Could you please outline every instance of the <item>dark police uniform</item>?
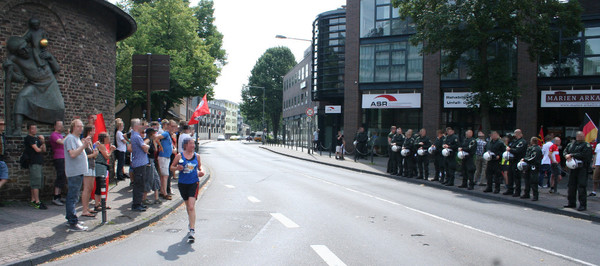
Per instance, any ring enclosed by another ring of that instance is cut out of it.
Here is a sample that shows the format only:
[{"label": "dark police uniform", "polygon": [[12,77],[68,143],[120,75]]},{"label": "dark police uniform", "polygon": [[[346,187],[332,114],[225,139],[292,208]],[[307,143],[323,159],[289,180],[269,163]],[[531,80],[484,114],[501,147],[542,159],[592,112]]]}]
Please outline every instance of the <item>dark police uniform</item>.
[{"label": "dark police uniform", "polygon": [[[510,152],[513,156],[510,160],[509,163],[508,179],[507,190],[503,195],[511,195],[511,194],[515,197],[519,196],[521,191],[521,171],[518,170],[517,167],[518,162],[525,156],[527,148],[527,141],[523,138],[518,139],[509,144]],[[525,182],[527,182],[528,178],[529,177],[525,176]]]},{"label": "dark police uniform", "polygon": [[404,157],[404,175],[409,178],[413,178],[415,176],[416,172],[416,167],[415,156],[416,150],[415,141],[414,137],[411,136],[410,138],[406,137],[404,142],[403,149],[407,149],[409,150],[408,154]]},{"label": "dark police uniform", "polygon": [[524,156],[524,161],[528,163],[527,167],[524,169],[523,174],[525,181],[525,189],[524,194],[520,197],[524,199],[529,197],[529,191],[532,190],[533,192],[533,200],[537,202],[539,193],[538,190],[538,180],[539,172],[543,155],[541,149],[538,145],[534,145],[528,147]]},{"label": "dark police uniform", "polygon": [[355,139],[357,142],[356,149],[356,153],[357,159],[364,158],[366,158],[367,150],[366,148],[368,140],[368,137],[366,132],[361,132],[363,133],[357,133]]},{"label": "dark police uniform", "polygon": [[472,138],[467,138],[462,142],[461,147],[463,151],[469,154],[462,159],[462,175],[463,177],[461,185],[458,187],[463,188],[468,187],[469,191],[473,189],[475,184],[474,181],[475,166],[474,161],[474,156],[477,150],[477,142],[475,138],[471,137]]},{"label": "dark police uniform", "polygon": [[416,162],[417,160],[418,176],[417,178],[420,179],[428,180],[429,176],[429,155],[427,151],[432,144],[430,140],[427,136],[418,136],[416,139],[416,143],[417,151],[420,147],[421,148],[425,151],[424,155],[420,156],[417,153]]},{"label": "dark police uniform", "polygon": [[455,172],[457,167],[456,156],[457,150],[459,146],[459,142],[457,134],[447,135],[444,141],[444,144],[448,145],[448,148],[451,149],[449,156],[444,157],[444,166],[446,174],[446,178],[445,182],[444,182],[446,186],[453,186],[454,184]]},{"label": "dark police uniform", "polygon": [[390,138],[390,143],[388,146],[388,153],[389,157],[387,167],[387,173],[394,174],[395,174],[396,168],[396,160],[395,155],[396,157],[397,153],[392,151],[392,147],[391,143],[393,143],[393,141],[395,134],[390,132],[388,135],[389,140]]},{"label": "dark police uniform", "polygon": [[492,192],[492,185],[495,185],[494,189],[494,193],[499,193],[500,189],[500,183],[502,174],[501,173],[500,165],[501,157],[502,153],[506,150],[506,147],[500,138],[496,140],[490,140],[486,146],[486,151],[492,152],[495,154],[491,160],[487,162],[486,175],[487,182],[487,186],[484,192]]},{"label": "dark police uniform", "polygon": [[445,174],[444,167],[443,156],[441,152],[444,141],[445,136],[441,136],[443,137],[436,138],[434,144],[436,148],[433,155],[434,156],[435,176],[433,180],[433,181],[437,181],[444,182],[445,180]]},{"label": "dark police uniform", "polygon": [[593,151],[591,145],[584,141],[569,143],[563,153],[565,155],[570,154],[575,159],[582,161],[583,165],[575,169],[571,169],[568,182],[568,203],[567,207],[575,207],[577,197],[579,200],[580,206],[577,210],[585,210],[587,207],[587,172],[590,166]]},{"label": "dark police uniform", "polygon": [[[395,157],[395,168],[394,173],[399,176],[403,176],[403,158],[400,153],[400,149],[396,152]],[[397,132],[392,140],[392,143],[395,143],[400,148],[404,145],[405,139],[404,135],[401,134]]]}]

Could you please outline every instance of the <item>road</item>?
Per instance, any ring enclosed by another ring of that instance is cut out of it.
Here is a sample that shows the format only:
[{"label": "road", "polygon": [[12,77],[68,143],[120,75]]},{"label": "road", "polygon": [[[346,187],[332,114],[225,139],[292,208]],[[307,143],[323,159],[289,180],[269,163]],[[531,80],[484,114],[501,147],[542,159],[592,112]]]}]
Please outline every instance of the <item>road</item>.
[{"label": "road", "polygon": [[591,222],[534,210],[438,189],[306,162],[271,153],[253,145],[227,141],[210,143],[201,147],[202,162],[211,170],[211,180],[196,205],[197,221],[196,244],[186,244],[187,215],[183,206],[156,224],[120,240],[109,243],[88,252],[77,254],[50,264],[71,265],[91,264],[138,265],[178,264],[183,265],[432,265],[589,265],[600,264],[599,239],[600,225]]}]

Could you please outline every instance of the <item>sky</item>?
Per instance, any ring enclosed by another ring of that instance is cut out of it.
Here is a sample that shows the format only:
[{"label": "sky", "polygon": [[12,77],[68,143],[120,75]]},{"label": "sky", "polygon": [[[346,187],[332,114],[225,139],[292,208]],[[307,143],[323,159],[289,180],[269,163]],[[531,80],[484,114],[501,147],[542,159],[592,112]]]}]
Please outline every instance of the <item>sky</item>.
[{"label": "sky", "polygon": [[[294,38],[307,39],[312,39],[312,24],[318,14],[339,8],[346,4],[346,0],[305,0],[301,1],[281,0],[214,0],[215,15],[215,23],[219,31],[224,34],[223,47],[227,53],[227,64],[223,68],[214,90],[216,99],[224,99],[236,102],[241,102],[241,88],[247,83],[253,67],[260,56],[269,48],[283,46],[290,48],[298,62],[302,60],[305,50],[310,47],[310,42],[287,39],[275,39],[276,34]],[[191,5],[196,7],[198,0],[191,0]],[[114,4],[116,0],[109,0]]]}]

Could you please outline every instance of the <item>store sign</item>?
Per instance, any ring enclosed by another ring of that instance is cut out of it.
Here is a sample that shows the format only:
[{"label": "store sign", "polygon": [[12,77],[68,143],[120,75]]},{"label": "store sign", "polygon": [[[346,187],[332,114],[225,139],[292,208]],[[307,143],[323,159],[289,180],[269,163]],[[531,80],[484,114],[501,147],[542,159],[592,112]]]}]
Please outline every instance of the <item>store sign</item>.
[{"label": "store sign", "polygon": [[[468,98],[473,94],[470,92],[448,92],[444,93],[444,108],[469,108],[468,102],[467,104]],[[509,108],[513,108],[513,101],[510,101],[507,107]]]},{"label": "store sign", "polygon": [[340,114],[341,112],[341,105],[326,105],[325,108],[325,113],[328,114]]},{"label": "store sign", "polygon": [[404,108],[421,108],[421,93],[406,93],[402,94],[362,94],[362,109],[381,109]]},{"label": "store sign", "polygon": [[566,91],[541,91],[541,99],[540,103],[541,107],[600,107],[600,90],[570,90]]}]

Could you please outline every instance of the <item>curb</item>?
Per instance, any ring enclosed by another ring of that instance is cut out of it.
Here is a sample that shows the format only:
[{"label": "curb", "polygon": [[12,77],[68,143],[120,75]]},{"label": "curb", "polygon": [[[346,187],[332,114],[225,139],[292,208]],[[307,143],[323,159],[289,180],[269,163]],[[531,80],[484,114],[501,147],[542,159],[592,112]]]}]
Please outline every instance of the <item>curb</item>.
[{"label": "curb", "polygon": [[489,194],[481,193],[471,190],[462,189],[454,186],[445,186],[438,183],[413,179],[403,178],[398,178],[389,174],[384,174],[384,173],[358,169],[350,167],[309,159],[300,157],[272,150],[264,146],[260,146],[262,149],[281,155],[297,159],[325,165],[344,169],[362,173],[375,175],[385,177],[396,180],[410,183],[424,185],[429,187],[433,187],[458,193],[466,194],[477,197],[502,202],[509,203],[515,205],[526,207],[537,210],[561,215],[596,222],[600,222],[600,216],[598,216],[588,213],[574,211],[570,211],[563,209],[535,204],[529,201],[519,200],[513,199],[512,197],[508,198],[494,196]]},{"label": "curb", "polygon": [[[176,203],[172,206],[160,211],[158,214],[152,217],[148,217],[147,219],[135,222],[119,231],[108,235],[96,237],[96,238],[57,250],[47,254],[32,258],[22,260],[8,265],[36,265],[44,263],[56,258],[71,254],[83,249],[102,244],[113,240],[121,236],[129,235],[154,223],[160,220],[172,212],[184,203],[182,198],[175,201]],[[199,183],[199,188],[202,188],[209,181],[211,174],[209,170],[207,173]],[[206,144],[207,142],[200,144],[201,145]],[[207,171],[210,168],[206,168]]]}]

